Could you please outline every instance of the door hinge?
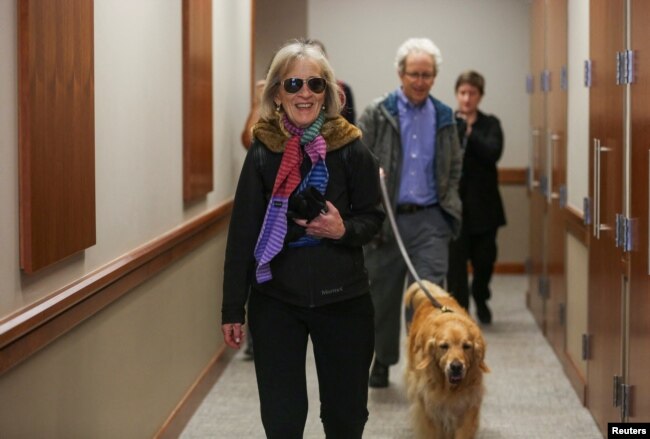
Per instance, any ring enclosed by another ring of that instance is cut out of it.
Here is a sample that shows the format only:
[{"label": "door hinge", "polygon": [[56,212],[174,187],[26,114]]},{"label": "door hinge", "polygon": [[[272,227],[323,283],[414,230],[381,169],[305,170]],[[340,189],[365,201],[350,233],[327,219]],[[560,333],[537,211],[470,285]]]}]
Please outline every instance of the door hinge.
[{"label": "door hinge", "polygon": [[534,92],[534,77],[532,74],[528,74],[526,77],[526,90],[527,94],[533,94]]},{"label": "door hinge", "polygon": [[564,327],[566,323],[566,304],[562,303],[561,302],[558,306],[559,318],[559,322],[562,327]]},{"label": "door hinge", "polygon": [[551,86],[551,82],[550,84],[551,78],[550,79],[551,74],[550,71],[545,69],[540,74],[540,87],[542,92],[546,93],[550,92]]},{"label": "door hinge", "polygon": [[588,197],[584,197],[583,200],[583,223],[586,225],[590,225],[592,216],[591,215],[591,199]]},{"label": "door hinge", "polygon": [[568,71],[567,66],[563,66],[561,67],[560,80],[560,86],[561,90],[565,91],[568,90]]},{"label": "door hinge", "polygon": [[592,84],[592,61],[590,60],[585,60],[584,63],[584,86],[588,88],[590,88]]},{"label": "door hinge", "polygon": [[621,384],[621,418],[625,423],[629,417],[632,416],[631,407],[631,394],[634,386],[627,384]]},{"label": "door hinge", "polygon": [[621,248],[625,252],[629,252],[633,250],[635,246],[637,228],[635,219],[626,217],[622,214],[616,214],[615,231],[615,243],[617,248]]},{"label": "door hinge", "polygon": [[621,85],[632,84],[634,81],[634,50],[626,50],[621,52],[617,52],[616,57],[616,84]]},{"label": "door hinge", "polygon": [[526,274],[532,274],[532,261],[530,257],[527,257],[524,262],[524,265]]},{"label": "door hinge", "polygon": [[625,84],[632,84],[634,81],[634,50],[626,50],[624,58],[625,64],[624,69],[625,75],[624,74]]},{"label": "door hinge", "polygon": [[548,178],[546,175],[542,175],[541,177],[540,175],[540,184],[539,189],[540,187],[540,191],[544,196],[545,199],[548,195]]},{"label": "door hinge", "polygon": [[547,276],[542,276],[539,278],[538,289],[538,293],[540,297],[544,299],[548,299],[550,295],[550,284],[549,280]]},{"label": "door hinge", "polygon": [[568,193],[567,186],[562,184],[559,188],[559,206],[560,208],[564,208],[567,206],[568,202]]},{"label": "door hinge", "polygon": [[590,346],[591,342],[591,335],[589,334],[582,334],[582,360],[586,361],[590,360],[591,354]]}]

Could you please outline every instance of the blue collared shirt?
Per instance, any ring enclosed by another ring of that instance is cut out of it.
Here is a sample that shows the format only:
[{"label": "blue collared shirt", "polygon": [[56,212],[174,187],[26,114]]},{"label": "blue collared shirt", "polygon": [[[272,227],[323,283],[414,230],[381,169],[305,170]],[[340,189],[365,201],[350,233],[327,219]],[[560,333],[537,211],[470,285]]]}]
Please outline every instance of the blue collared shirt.
[{"label": "blue collared shirt", "polygon": [[434,171],[436,119],[435,108],[429,98],[423,104],[416,106],[411,103],[400,88],[398,92],[398,105],[402,152],[402,161],[401,178],[397,204],[403,204],[410,203],[425,206],[437,203],[438,199],[434,176]]}]

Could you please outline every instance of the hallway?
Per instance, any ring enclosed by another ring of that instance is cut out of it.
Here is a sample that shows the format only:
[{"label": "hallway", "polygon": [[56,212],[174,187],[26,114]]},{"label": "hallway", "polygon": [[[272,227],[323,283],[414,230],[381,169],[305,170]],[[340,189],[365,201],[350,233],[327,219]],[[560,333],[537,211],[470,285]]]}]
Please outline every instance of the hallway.
[{"label": "hallway", "polygon": [[[493,295],[491,302],[494,315],[494,324],[484,329],[487,345],[487,362],[492,372],[486,375],[486,395],[483,405],[478,439],[547,439],[555,438],[594,439],[602,437],[588,411],[583,407],[566,377],[558,360],[527,309],[525,303],[527,276],[496,276],[492,281]],[[237,353],[182,433],[181,439],[236,438],[263,438],[264,434],[259,417],[253,363],[246,360],[242,353]],[[396,367],[391,368],[390,385],[389,389],[371,389],[369,396],[369,420],[366,426],[364,437],[370,439],[411,439],[407,402],[402,382],[403,361]],[[304,438],[323,438],[322,426],[318,416],[318,393],[312,356],[308,355],[308,367],[310,410]]]}]

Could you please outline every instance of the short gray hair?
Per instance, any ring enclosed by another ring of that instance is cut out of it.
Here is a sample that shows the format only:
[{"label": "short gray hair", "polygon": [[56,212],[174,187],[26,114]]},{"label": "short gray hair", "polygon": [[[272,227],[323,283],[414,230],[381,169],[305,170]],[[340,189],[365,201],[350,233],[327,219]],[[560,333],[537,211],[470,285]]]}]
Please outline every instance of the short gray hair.
[{"label": "short gray hair", "polygon": [[407,40],[398,48],[395,61],[395,66],[397,67],[399,74],[404,73],[406,59],[409,54],[418,53],[424,53],[430,55],[434,63],[434,76],[436,76],[439,70],[439,67],[442,63],[442,56],[439,48],[428,38],[411,38]]},{"label": "short gray hair", "polygon": [[342,105],[338,84],[328,60],[319,47],[304,40],[291,40],[281,48],[274,56],[267,74],[265,87],[262,94],[260,113],[262,119],[271,119],[275,116],[276,106],[274,100],[278,93],[283,77],[295,61],[304,59],[316,61],[327,84],[325,92],[325,113],[328,118],[333,118],[339,115]]}]

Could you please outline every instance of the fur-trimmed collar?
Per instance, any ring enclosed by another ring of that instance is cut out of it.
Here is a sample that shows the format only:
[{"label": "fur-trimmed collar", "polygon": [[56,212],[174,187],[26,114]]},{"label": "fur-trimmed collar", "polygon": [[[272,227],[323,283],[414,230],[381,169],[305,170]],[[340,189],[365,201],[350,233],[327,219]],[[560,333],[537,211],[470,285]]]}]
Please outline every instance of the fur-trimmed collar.
[{"label": "fur-trimmed collar", "polygon": [[[361,130],[341,116],[335,118],[326,120],[321,129],[321,133],[327,145],[327,152],[335,150],[361,137]],[[286,142],[291,136],[286,130],[284,126],[281,122],[281,116],[268,120],[261,120],[253,126],[253,136],[261,141],[270,151],[279,153],[284,151]]]}]

